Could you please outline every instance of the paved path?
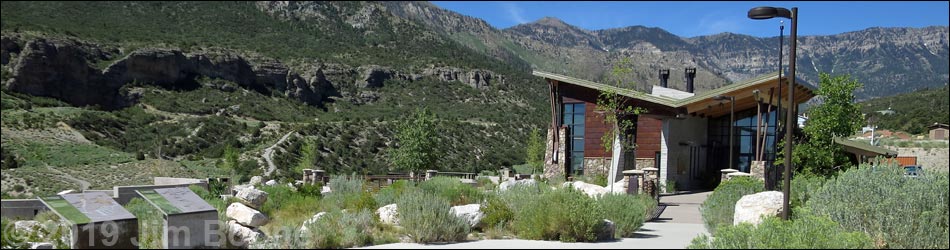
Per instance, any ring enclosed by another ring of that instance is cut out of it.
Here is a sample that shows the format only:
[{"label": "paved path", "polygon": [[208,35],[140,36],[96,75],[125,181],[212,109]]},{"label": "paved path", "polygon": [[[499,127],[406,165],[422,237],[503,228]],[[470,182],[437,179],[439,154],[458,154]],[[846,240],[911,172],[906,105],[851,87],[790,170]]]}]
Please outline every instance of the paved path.
[{"label": "paved path", "polygon": [[452,249],[471,248],[478,249],[517,248],[540,249],[565,248],[569,249],[590,248],[621,249],[686,248],[692,239],[701,234],[707,233],[702,221],[698,206],[708,197],[710,192],[685,194],[666,196],[661,197],[661,203],[670,204],[656,221],[646,223],[634,237],[610,242],[586,243],[566,243],[555,241],[516,240],[484,240],[450,244],[433,244],[425,245],[413,243],[401,243],[389,244],[366,247],[368,249],[388,249],[411,248],[436,249]]},{"label": "paved path", "polygon": [[269,177],[277,168],[273,161],[273,155],[275,150],[279,145],[284,143],[291,135],[295,134],[295,131],[291,131],[285,135],[274,144],[264,150],[262,156],[267,164],[268,168],[264,175]]}]

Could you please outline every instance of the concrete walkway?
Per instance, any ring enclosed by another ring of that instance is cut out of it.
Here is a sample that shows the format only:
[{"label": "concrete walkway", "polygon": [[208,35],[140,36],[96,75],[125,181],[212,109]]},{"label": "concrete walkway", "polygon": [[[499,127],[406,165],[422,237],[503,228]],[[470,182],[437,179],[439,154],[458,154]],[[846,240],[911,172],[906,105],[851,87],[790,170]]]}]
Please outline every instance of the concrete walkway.
[{"label": "concrete walkway", "polygon": [[461,249],[465,248],[480,249],[515,248],[538,249],[565,248],[569,249],[592,248],[617,249],[642,249],[669,248],[681,249],[686,248],[693,238],[701,234],[707,234],[699,210],[699,206],[711,192],[661,196],[661,203],[669,205],[662,213],[657,220],[646,223],[636,234],[634,238],[626,238],[611,242],[585,243],[566,243],[555,241],[518,240],[484,240],[450,244],[431,244],[427,245],[412,243],[397,243],[365,247],[369,249],[393,249],[408,248],[431,249]]}]

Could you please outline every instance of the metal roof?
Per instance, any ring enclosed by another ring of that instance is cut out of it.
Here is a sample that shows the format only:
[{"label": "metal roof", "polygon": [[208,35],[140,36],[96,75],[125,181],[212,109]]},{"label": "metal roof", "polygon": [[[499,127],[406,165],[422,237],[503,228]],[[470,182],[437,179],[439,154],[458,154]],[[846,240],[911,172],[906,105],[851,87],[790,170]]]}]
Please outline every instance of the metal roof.
[{"label": "metal roof", "polygon": [[[646,93],[634,90],[621,88],[591,81],[552,73],[534,70],[532,74],[536,76],[585,87],[603,91],[607,90],[616,92],[621,95],[670,107],[677,108],[709,99],[719,95],[768,82],[778,80],[778,71],[772,73],[759,76],[742,82],[731,84],[683,99],[675,99],[666,97],[650,95]],[[815,86],[801,79],[796,77],[796,84],[813,91],[817,89]]]}]

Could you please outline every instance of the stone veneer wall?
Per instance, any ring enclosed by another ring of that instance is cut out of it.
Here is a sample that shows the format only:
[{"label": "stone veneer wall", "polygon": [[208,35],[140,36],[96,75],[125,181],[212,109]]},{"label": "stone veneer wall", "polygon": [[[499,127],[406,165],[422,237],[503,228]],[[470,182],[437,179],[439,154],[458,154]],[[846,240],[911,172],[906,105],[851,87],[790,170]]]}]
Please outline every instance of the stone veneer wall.
[{"label": "stone veneer wall", "polygon": [[556,161],[553,159],[555,150],[553,142],[555,128],[550,128],[547,131],[544,170],[543,177],[547,179],[559,178],[566,179],[566,172],[565,174],[566,166],[566,154],[565,150],[566,146],[566,127],[562,127],[558,128],[558,134],[559,142],[557,150],[558,153]]}]

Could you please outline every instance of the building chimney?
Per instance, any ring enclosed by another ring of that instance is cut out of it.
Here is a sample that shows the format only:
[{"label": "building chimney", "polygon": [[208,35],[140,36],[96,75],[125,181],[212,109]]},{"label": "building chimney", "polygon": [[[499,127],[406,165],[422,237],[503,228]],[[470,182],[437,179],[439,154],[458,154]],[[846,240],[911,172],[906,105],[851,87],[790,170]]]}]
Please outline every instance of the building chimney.
[{"label": "building chimney", "polygon": [[686,82],[686,91],[690,93],[694,93],[694,80],[696,73],[696,69],[694,68],[686,68],[684,74],[685,72]]},{"label": "building chimney", "polygon": [[670,74],[669,69],[660,69],[659,71],[660,87],[668,88],[668,79]]}]

